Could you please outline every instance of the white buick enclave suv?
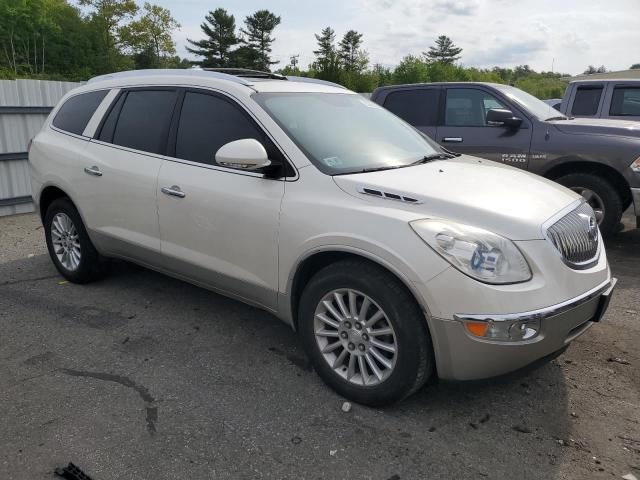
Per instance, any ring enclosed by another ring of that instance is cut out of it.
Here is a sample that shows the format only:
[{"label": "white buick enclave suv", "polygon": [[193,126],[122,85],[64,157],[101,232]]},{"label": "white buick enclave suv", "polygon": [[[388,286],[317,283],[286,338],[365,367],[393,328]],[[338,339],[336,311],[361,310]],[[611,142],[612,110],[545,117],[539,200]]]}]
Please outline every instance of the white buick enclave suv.
[{"label": "white buick enclave suv", "polygon": [[225,73],[196,70],[157,70],[113,74],[95,78],[62,99],[30,146],[33,193],[42,218],[51,259],[64,278],[80,284],[97,278],[108,258],[125,259],[268,310],[296,329],[318,374],[341,395],[365,404],[383,405],[408,396],[433,376],[445,379],[468,380],[500,375],[555,356],[603,316],[614,285],[593,211],[578,194],[542,178],[498,163],[449,153],[394,115],[357,94],[324,82],[248,72]]}]

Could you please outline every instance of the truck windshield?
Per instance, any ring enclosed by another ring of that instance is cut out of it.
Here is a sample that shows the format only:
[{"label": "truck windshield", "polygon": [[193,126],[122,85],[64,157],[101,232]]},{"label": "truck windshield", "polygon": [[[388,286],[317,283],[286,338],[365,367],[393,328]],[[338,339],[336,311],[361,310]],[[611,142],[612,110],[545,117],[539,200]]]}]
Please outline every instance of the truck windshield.
[{"label": "truck windshield", "polygon": [[308,157],[313,164],[324,173],[331,175],[404,167],[415,163],[419,160],[443,152],[437,144],[385,109],[359,95],[347,93],[257,93],[252,96]]},{"label": "truck windshield", "polygon": [[540,121],[544,121],[552,119],[567,119],[567,117],[561,114],[555,109],[541,100],[517,88],[505,85],[501,85],[496,87],[510,99],[526,110]]}]

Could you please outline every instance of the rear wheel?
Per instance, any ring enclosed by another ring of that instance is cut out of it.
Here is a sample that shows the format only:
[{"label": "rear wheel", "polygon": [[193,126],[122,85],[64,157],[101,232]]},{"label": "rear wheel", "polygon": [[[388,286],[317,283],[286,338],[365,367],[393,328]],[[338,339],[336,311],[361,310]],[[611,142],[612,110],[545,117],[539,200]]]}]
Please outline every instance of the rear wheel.
[{"label": "rear wheel", "polygon": [[78,211],[68,198],[59,198],[52,202],[46,213],[44,223],[47,247],[52,261],[62,276],[74,283],[87,283],[99,277],[103,270],[101,260],[87,233]]},{"label": "rear wheel", "polygon": [[341,395],[359,403],[375,406],[393,403],[413,393],[425,383],[433,371],[433,358],[430,338],[424,315],[414,298],[396,278],[378,266],[357,260],[340,261],[324,268],[312,278],[302,294],[299,312],[299,330],[307,352],[316,370],[323,380]]},{"label": "rear wheel", "polygon": [[607,180],[593,174],[585,173],[568,174],[555,180],[568,188],[583,196],[593,209],[601,231],[604,236],[609,235],[617,231],[623,211],[622,201],[617,191]]}]

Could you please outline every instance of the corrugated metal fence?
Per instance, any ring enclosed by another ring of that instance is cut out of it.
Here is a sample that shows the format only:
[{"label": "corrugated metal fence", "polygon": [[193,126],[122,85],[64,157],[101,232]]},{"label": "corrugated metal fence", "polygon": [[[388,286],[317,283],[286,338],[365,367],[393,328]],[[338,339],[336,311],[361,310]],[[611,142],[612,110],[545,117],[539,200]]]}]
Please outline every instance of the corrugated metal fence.
[{"label": "corrugated metal fence", "polygon": [[79,85],[78,83],[34,80],[0,80],[0,216],[33,211],[27,156],[27,143],[40,129],[48,114],[64,94]]}]

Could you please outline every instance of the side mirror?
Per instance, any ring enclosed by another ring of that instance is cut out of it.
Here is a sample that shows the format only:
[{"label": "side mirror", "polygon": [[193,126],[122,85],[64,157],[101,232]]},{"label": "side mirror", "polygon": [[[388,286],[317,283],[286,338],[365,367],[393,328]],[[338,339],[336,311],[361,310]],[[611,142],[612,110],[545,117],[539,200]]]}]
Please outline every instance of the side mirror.
[{"label": "side mirror", "polygon": [[246,138],[230,142],[222,146],[215,154],[215,161],[222,166],[247,170],[258,170],[270,166],[271,162],[263,145],[258,140]]},{"label": "side mirror", "polygon": [[486,116],[486,121],[487,125],[492,126],[501,126],[515,129],[519,128],[522,122],[522,119],[514,116],[512,111],[505,109],[489,109]]}]

